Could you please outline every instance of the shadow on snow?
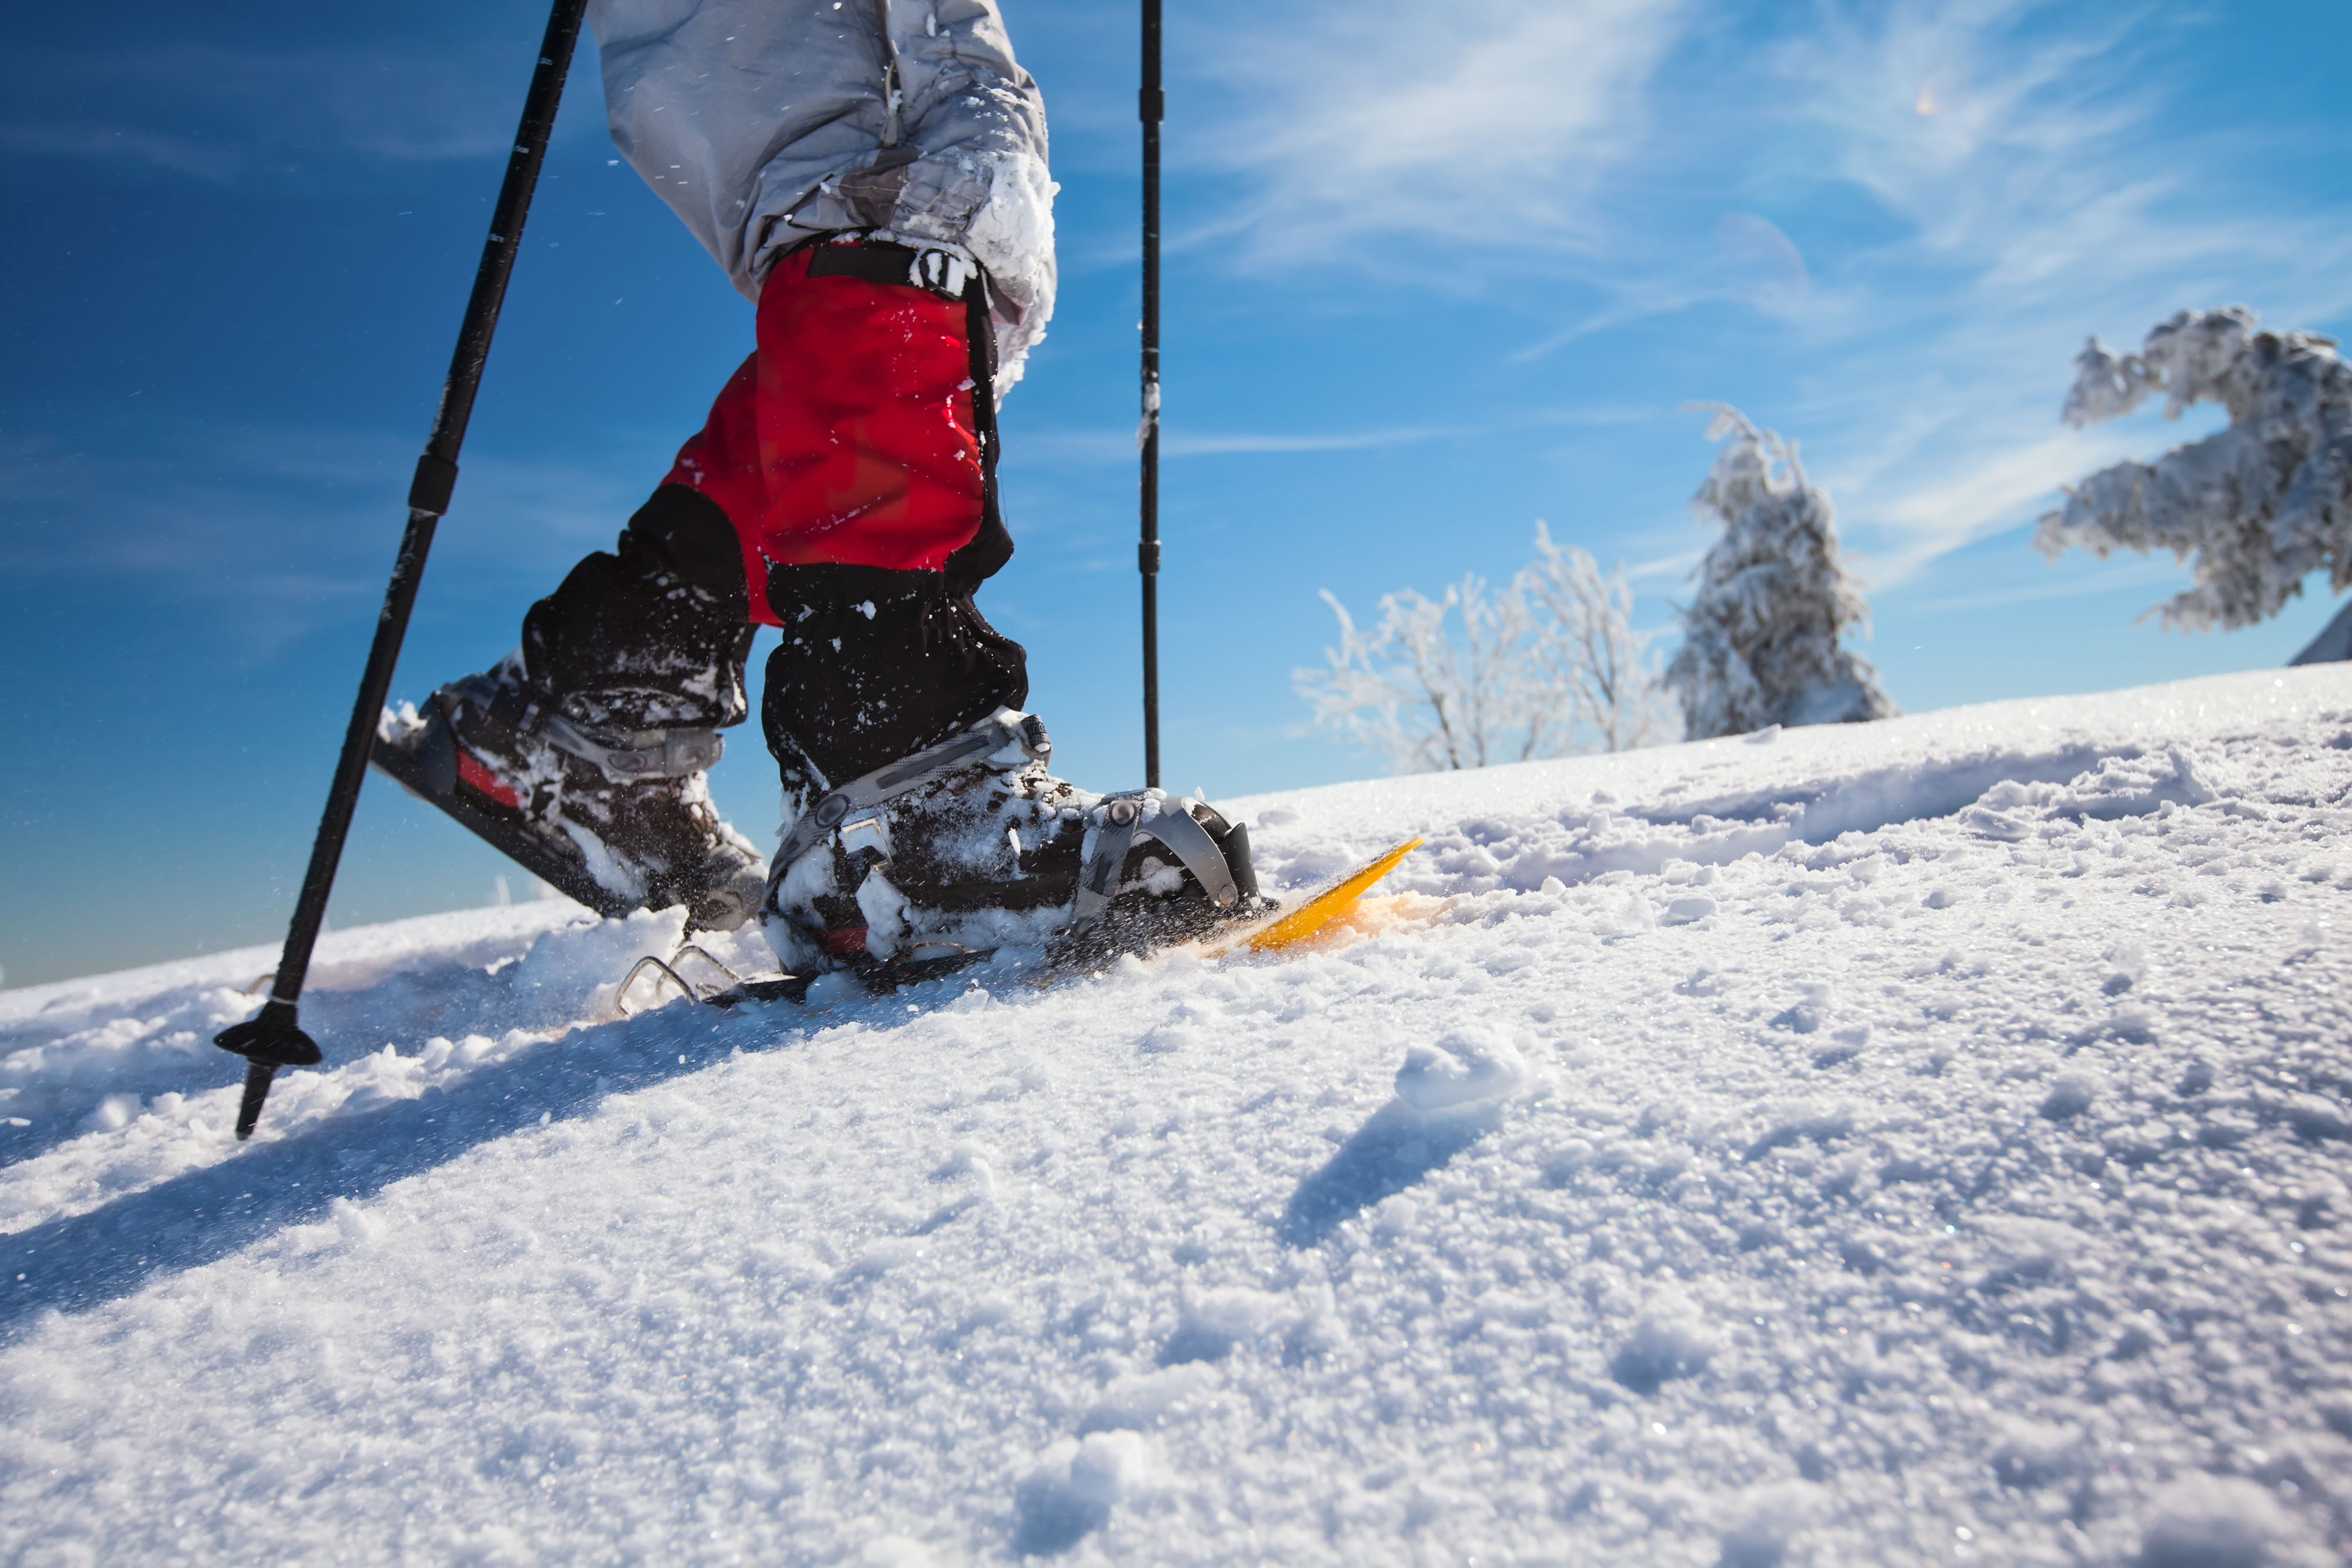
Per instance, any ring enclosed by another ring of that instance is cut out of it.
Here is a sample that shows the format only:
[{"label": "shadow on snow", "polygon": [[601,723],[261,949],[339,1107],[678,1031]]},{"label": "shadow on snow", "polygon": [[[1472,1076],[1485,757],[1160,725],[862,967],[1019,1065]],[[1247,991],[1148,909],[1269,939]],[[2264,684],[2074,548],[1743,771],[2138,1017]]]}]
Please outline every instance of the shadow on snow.
[{"label": "shadow on snow", "polygon": [[1327,1163],[1302,1180],[1286,1205],[1276,1232],[1286,1245],[1298,1248],[1318,1244],[1346,1220],[1387,1197],[1412,1186],[1499,1125],[1496,1107],[1483,1106],[1441,1114],[1423,1113],[1399,1099],[1391,1099],[1340,1146]]},{"label": "shadow on snow", "polygon": [[[638,1018],[580,1030],[470,1073],[456,1085],[355,1113],[329,1114],[289,1136],[252,1145],[214,1165],[184,1173],[82,1215],[58,1218],[0,1239],[0,1342],[15,1338],[48,1311],[81,1312],[129,1295],[155,1277],[210,1264],[288,1226],[320,1220],[337,1199],[360,1199],[541,1121],[569,1120],[592,1113],[608,1094],[643,1089],[710,1066],[751,1042],[765,1050],[793,1043],[845,1016],[804,1020],[797,1011],[697,1016],[667,1008]],[[787,1028],[746,1028],[751,1019]]]}]

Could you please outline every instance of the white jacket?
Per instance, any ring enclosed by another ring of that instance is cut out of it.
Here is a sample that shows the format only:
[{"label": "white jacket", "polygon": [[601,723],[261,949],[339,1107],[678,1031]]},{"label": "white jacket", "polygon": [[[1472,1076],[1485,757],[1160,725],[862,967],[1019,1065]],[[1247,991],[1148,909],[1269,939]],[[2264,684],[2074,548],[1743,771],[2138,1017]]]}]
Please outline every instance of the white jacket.
[{"label": "white jacket", "polygon": [[746,297],[756,299],[766,268],[782,254],[820,234],[851,227],[968,248],[994,282],[1000,392],[1018,379],[1027,349],[1041,338],[1053,308],[1055,277],[1045,120],[1036,84],[1016,64],[994,0],[591,0],[590,21],[600,47],[610,127],[616,147],[705,245]]}]

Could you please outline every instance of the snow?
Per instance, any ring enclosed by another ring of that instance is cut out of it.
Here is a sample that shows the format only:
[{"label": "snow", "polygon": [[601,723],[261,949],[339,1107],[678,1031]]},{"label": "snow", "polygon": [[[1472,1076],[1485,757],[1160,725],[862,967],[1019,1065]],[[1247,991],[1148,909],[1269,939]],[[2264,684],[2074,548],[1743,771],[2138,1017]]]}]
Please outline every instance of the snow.
[{"label": "snow", "polygon": [[[254,951],[0,995],[0,1556],[13,1562],[572,1561],[1453,1563],[2320,1564],[2352,1548],[2352,1205],[2346,913],[2352,895],[2352,667],[2325,665],[1459,773],[1383,779],[1241,801],[1272,885],[1301,886],[1415,831],[1429,838],[1350,928],[1305,954],[1211,961],[1184,952],[1046,987],[1004,967],[877,999],[832,985],[816,1009],[720,1015],[641,980],[617,1019],[614,982],[680,930],[677,913],[615,923],[536,904],[334,936],[303,1009],[328,1062],[284,1076],[251,1145],[229,1139],[237,1064],[205,1044],[271,956]],[[756,965],[750,938],[704,940],[719,962]]]}]

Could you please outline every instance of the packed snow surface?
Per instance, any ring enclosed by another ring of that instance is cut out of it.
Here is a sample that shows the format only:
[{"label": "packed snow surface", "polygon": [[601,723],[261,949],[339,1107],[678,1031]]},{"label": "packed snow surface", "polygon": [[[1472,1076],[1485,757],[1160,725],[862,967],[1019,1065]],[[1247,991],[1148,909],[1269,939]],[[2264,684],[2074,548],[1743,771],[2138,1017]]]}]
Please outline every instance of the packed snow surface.
[{"label": "packed snow surface", "polygon": [[[207,1037],[254,1007],[255,951],[0,996],[0,1557],[14,1563],[409,1561],[1436,1563],[2324,1564],[2352,1548],[2352,667],[2319,666],[1242,801],[1271,883],[1299,889],[1413,832],[1430,841],[1333,940],[1284,957],[1179,955],[1044,987],[1007,965],[878,999],[825,986],[810,1006],[724,1014],[642,988],[616,1018],[614,985],[637,956],[672,950],[677,915],[603,923],[547,904],[338,934],[304,1007],[328,1062],[285,1075],[250,1145],[229,1139],[238,1068]],[[744,968],[756,939],[727,939],[712,956]]]}]

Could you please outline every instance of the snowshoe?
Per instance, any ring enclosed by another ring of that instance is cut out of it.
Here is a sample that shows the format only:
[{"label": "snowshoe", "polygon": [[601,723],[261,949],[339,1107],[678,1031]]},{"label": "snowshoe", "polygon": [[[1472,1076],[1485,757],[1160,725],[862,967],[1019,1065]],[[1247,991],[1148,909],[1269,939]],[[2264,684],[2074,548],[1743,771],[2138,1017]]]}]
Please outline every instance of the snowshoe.
[{"label": "snowshoe", "polygon": [[783,970],[797,977],[849,967],[877,990],[944,973],[1004,947],[1040,947],[1054,965],[1083,965],[1178,942],[1268,910],[1252,872],[1247,834],[1202,801],[1180,800],[1155,789],[1106,797],[1078,789],[1046,770],[1052,745],[1036,716],[1003,709],[950,739],[817,796],[797,817],[772,866],[761,910],[763,928]]},{"label": "snowshoe", "polygon": [[587,729],[530,696],[511,657],[488,674],[470,676],[436,690],[420,710],[404,704],[384,712],[371,755],[374,766],[563,894],[608,917],[683,904],[694,928],[733,930],[754,915],[763,892],[764,877],[755,846],[719,818],[709,797],[706,771],[721,755],[722,740],[713,728],[676,727],[609,734]]}]

